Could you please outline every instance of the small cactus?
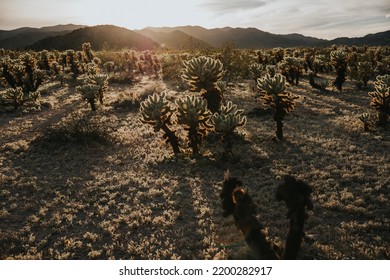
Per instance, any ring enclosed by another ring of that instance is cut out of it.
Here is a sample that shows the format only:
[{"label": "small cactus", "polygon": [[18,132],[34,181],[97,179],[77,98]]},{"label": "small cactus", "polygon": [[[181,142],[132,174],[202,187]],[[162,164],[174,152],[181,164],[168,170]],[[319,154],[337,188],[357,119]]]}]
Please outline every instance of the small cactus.
[{"label": "small cactus", "polygon": [[221,62],[212,58],[202,56],[200,57],[194,58],[188,61],[184,61],[183,64],[185,68],[181,77],[183,80],[187,81],[190,86],[192,91],[200,92],[203,98],[207,100],[207,105],[210,110],[214,113],[218,111],[220,107],[222,99],[222,95],[220,90],[217,86],[217,82],[222,79],[223,71],[223,66]]},{"label": "small cactus", "polygon": [[363,123],[364,127],[364,131],[369,131],[370,120],[371,116],[369,113],[364,113],[362,114],[358,117],[361,122]]},{"label": "small cactus", "polygon": [[171,118],[174,111],[170,106],[169,102],[166,98],[166,94],[164,92],[160,94],[155,93],[147,98],[145,101],[141,102],[140,106],[141,122],[149,124],[153,126],[155,131],[158,132],[160,129],[164,131],[164,138],[166,142],[170,144],[175,154],[179,154],[180,152],[179,143],[174,131],[172,131],[169,127],[171,124]]},{"label": "small cactus", "polygon": [[274,111],[273,117],[277,124],[276,135],[279,140],[283,140],[283,120],[285,115],[293,110],[295,105],[295,101],[298,97],[293,95],[289,92],[286,92],[286,78],[279,74],[275,75],[272,79],[269,74],[265,74],[267,75],[262,79],[257,79],[257,86],[263,94],[260,98],[263,100],[264,104],[270,106]]},{"label": "small cactus", "polygon": [[199,146],[202,142],[203,138],[206,134],[208,130],[212,129],[212,126],[208,123],[211,117],[211,113],[208,109],[206,100],[199,97],[191,96],[187,96],[184,98],[176,100],[178,115],[177,113],[178,123],[185,125],[185,128],[188,132],[189,141],[189,145],[192,149],[194,155],[199,155]]},{"label": "small cactus", "polygon": [[87,80],[88,83],[98,85],[99,87],[99,101],[102,106],[103,102],[103,98],[108,89],[108,79],[107,75],[101,74],[96,74],[89,76]]},{"label": "small cactus", "polygon": [[317,89],[321,91],[325,91],[327,86],[328,86],[328,81],[326,80],[323,81],[318,83],[316,81],[314,78],[315,78],[315,73],[313,71],[309,70],[308,70],[307,74],[309,79],[309,83],[313,89],[314,88]]},{"label": "small cactus", "polygon": [[276,66],[274,65],[267,65],[266,68],[267,75],[268,74],[271,76],[269,77],[274,77],[276,74]]},{"label": "small cactus", "polygon": [[17,87],[15,88],[11,88],[7,89],[5,93],[4,92],[1,98],[1,99],[7,102],[8,100],[14,107],[14,109],[16,109],[24,103],[24,95],[23,90],[21,87]]},{"label": "small cactus", "polygon": [[261,73],[263,69],[263,66],[261,64],[255,63],[249,66],[249,71],[251,75],[251,76],[255,81],[259,78],[260,78]]},{"label": "small cactus", "polygon": [[82,99],[87,101],[90,105],[91,106],[91,110],[95,111],[96,109],[95,101],[98,97],[99,99],[99,93],[100,87],[99,85],[91,84],[85,84],[81,86],[77,86],[76,88],[82,95]]},{"label": "small cactus", "polygon": [[221,112],[214,114],[211,120],[214,125],[215,130],[222,134],[222,141],[225,153],[232,153],[233,155],[232,148],[232,138],[234,131],[237,127],[244,126],[247,120],[245,116],[242,116],[243,110],[238,110],[236,105],[229,101],[226,106],[221,106]]},{"label": "small cactus", "polygon": [[110,73],[114,72],[115,68],[115,63],[112,61],[108,61],[104,63],[103,66],[104,67],[106,72]]},{"label": "small cactus", "polygon": [[214,125],[216,130],[219,132],[225,133],[229,133],[233,132],[235,128],[241,126],[245,125],[246,121],[246,117],[241,116],[244,111],[245,110],[239,110],[237,109],[237,105],[235,105],[230,101],[229,101],[226,106],[222,106],[221,108],[221,112],[219,113],[215,113],[213,116],[212,121]]},{"label": "small cactus", "polygon": [[375,108],[378,112],[378,124],[382,126],[386,126],[388,117],[390,114],[390,75],[386,75],[382,76],[377,76],[376,80],[374,83],[375,87],[375,91],[367,94],[372,98],[370,103],[371,107]]}]

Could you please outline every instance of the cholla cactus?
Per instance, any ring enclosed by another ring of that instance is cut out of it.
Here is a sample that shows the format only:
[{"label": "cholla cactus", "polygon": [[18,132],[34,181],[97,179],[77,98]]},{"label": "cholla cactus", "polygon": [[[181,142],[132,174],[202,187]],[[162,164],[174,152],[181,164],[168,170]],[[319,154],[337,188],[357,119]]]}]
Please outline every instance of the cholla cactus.
[{"label": "cholla cactus", "polygon": [[267,65],[266,68],[266,72],[269,76],[270,74],[270,77],[274,77],[276,74],[276,66],[274,65]]},{"label": "cholla cactus", "polygon": [[251,76],[255,81],[259,78],[260,78],[261,73],[263,69],[263,66],[261,64],[255,63],[249,66],[249,71],[251,75]]},{"label": "cholla cactus", "polygon": [[373,66],[371,62],[369,61],[362,61],[358,63],[358,76],[360,80],[362,83],[362,87],[365,88],[366,88],[369,80],[373,73]]},{"label": "cholla cactus", "polygon": [[82,44],[82,48],[84,56],[84,61],[88,63],[93,61],[94,57],[94,54],[92,50],[91,44],[88,42]]},{"label": "cholla cactus", "polygon": [[301,59],[294,57],[290,56],[286,56],[279,65],[279,67],[282,73],[286,78],[288,82],[292,85],[295,83],[297,86],[299,83],[299,78],[300,78],[303,67],[303,61],[301,61]]},{"label": "cholla cactus", "polygon": [[93,74],[95,75],[90,75],[87,80],[88,83],[98,85],[99,87],[99,101],[102,106],[103,102],[103,98],[108,89],[108,79],[107,75],[101,74]]},{"label": "cholla cactus", "polygon": [[92,62],[89,63],[85,64],[84,63],[84,68],[85,72],[89,75],[95,75],[99,73],[100,71],[100,69],[98,65]]},{"label": "cholla cactus", "polygon": [[278,73],[275,77],[271,78],[269,74],[265,74],[267,75],[262,79],[257,79],[257,87],[261,90],[262,94],[261,98],[266,106],[267,105],[274,109],[274,113],[273,117],[277,124],[277,128],[276,133],[277,138],[281,140],[283,139],[283,120],[285,115],[293,110],[295,105],[295,101],[298,97],[293,95],[289,92],[286,92],[286,78]]},{"label": "cholla cactus", "polygon": [[387,119],[390,114],[390,75],[386,75],[382,76],[377,76],[375,83],[374,82],[376,92],[368,92],[369,96],[372,98],[370,105],[378,111],[378,124],[383,126],[387,124]]},{"label": "cholla cactus", "polygon": [[65,67],[66,66],[70,67],[70,71],[74,74],[72,74],[74,79],[76,79],[78,75],[82,74],[82,69],[81,65],[80,60],[77,54],[74,50],[70,49],[69,49],[62,54],[62,63]]},{"label": "cholla cactus", "polygon": [[52,67],[52,63],[55,61],[55,57],[53,53],[46,51],[48,50],[44,50],[36,54],[37,63],[39,68],[39,69],[43,70],[50,71]]},{"label": "cholla cactus", "polygon": [[105,68],[106,72],[110,73],[114,72],[115,68],[115,63],[112,61],[108,61],[104,63],[103,66]]},{"label": "cholla cactus", "polygon": [[226,106],[221,106],[221,112],[214,114],[211,120],[214,125],[216,131],[222,134],[222,141],[225,153],[229,153],[233,154],[232,149],[232,138],[234,131],[237,127],[244,126],[247,120],[245,116],[242,116],[243,110],[238,110],[236,105],[229,101]]},{"label": "cholla cactus", "polygon": [[326,71],[328,67],[327,59],[325,55],[323,54],[316,54],[313,60],[313,69],[315,73],[319,73],[318,72],[322,73]]},{"label": "cholla cactus", "polygon": [[210,110],[214,113],[219,110],[222,99],[222,95],[216,83],[222,79],[223,70],[223,66],[221,62],[212,58],[202,56],[200,57],[194,58],[188,61],[184,61],[183,64],[185,68],[181,77],[183,80],[187,81],[190,86],[192,91],[196,91],[201,93],[202,97],[207,100],[207,105]]},{"label": "cholla cactus", "polygon": [[227,91],[227,83],[224,81],[220,81],[222,80],[218,81],[216,85],[217,87],[220,91],[222,95]]},{"label": "cholla cactus", "polygon": [[342,91],[342,86],[345,80],[346,80],[345,75],[346,77],[347,63],[347,56],[345,52],[340,50],[336,50],[331,52],[331,65],[335,66],[336,74],[337,75],[333,83],[333,85],[340,91]]},{"label": "cholla cactus", "polygon": [[28,53],[24,53],[17,59],[11,60],[8,56],[0,61],[0,65],[2,70],[1,73],[5,80],[8,85],[13,88],[21,87],[25,95],[27,95],[31,92],[37,91],[39,86],[43,83],[45,75],[45,71],[38,69],[36,60],[33,56]]},{"label": "cholla cactus", "polygon": [[147,98],[145,101],[141,102],[140,106],[141,122],[149,124],[153,126],[155,131],[158,132],[160,129],[164,131],[164,135],[163,136],[166,142],[170,144],[175,154],[179,154],[180,152],[179,143],[174,131],[172,131],[169,127],[171,124],[171,118],[174,111],[170,106],[169,101],[165,98],[166,94],[164,92],[160,94],[155,93]]},{"label": "cholla cactus", "polygon": [[307,74],[309,79],[309,83],[312,87],[321,91],[325,91],[327,86],[328,86],[328,82],[329,81],[325,80],[319,83],[316,82],[314,78],[315,77],[315,73],[313,71],[309,70],[308,70]]},{"label": "cholla cactus", "polygon": [[364,127],[364,131],[369,131],[370,120],[371,116],[369,113],[364,113],[362,114],[358,117],[361,122],[363,123]]},{"label": "cholla cactus", "polygon": [[206,100],[199,97],[191,96],[187,96],[183,99],[179,99],[176,101],[178,114],[177,113],[178,123],[185,125],[185,128],[188,132],[189,141],[189,145],[192,149],[194,155],[199,154],[199,146],[202,142],[203,138],[206,134],[208,130],[212,129],[212,125],[208,124],[211,117],[211,112],[207,108],[207,104]]},{"label": "cholla cactus", "polygon": [[24,95],[23,90],[21,87],[17,87],[15,88],[11,88],[7,89],[5,93],[2,94],[1,99],[6,102],[10,102],[14,107],[14,109],[16,109],[24,103]]},{"label": "cholla cactus", "polygon": [[82,95],[82,99],[87,101],[90,105],[91,106],[91,110],[95,111],[96,109],[95,101],[98,97],[99,99],[99,93],[100,87],[99,85],[91,84],[85,84],[81,86],[77,86],[76,88]]},{"label": "cholla cactus", "polygon": [[238,110],[236,105],[229,101],[226,106],[222,106],[221,108],[221,112],[219,113],[215,113],[212,118],[212,122],[214,125],[216,131],[225,134],[232,133],[236,127],[242,126],[246,124],[246,120],[247,120],[245,116],[243,118],[242,114],[245,110]]}]

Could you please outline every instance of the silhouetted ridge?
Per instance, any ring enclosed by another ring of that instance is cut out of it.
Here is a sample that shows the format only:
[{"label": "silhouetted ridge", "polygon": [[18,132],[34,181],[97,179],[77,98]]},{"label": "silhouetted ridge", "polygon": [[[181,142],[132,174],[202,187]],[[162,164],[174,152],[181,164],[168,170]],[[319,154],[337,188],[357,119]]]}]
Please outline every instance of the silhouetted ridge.
[{"label": "silhouetted ridge", "polygon": [[35,50],[52,49],[62,50],[71,49],[80,49],[83,42],[90,42],[94,50],[100,50],[105,47],[109,47],[114,49],[131,48],[139,50],[155,49],[159,47],[159,44],[149,38],[128,29],[111,25],[98,25],[100,26],[88,27],[76,30],[62,36],[49,37],[39,41],[32,45],[27,47],[27,48]]}]

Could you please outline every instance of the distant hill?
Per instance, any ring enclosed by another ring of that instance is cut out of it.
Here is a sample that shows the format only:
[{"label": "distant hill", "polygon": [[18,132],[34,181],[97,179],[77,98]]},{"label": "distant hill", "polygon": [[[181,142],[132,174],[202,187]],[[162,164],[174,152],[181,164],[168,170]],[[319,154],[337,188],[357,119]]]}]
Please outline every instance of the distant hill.
[{"label": "distant hill", "polygon": [[342,37],[331,40],[327,40],[310,37],[295,33],[283,35],[265,32],[255,28],[234,28],[230,27],[207,29],[200,26],[154,27],[148,27],[141,30],[132,30],[112,25],[102,25],[90,27],[70,24],[39,28],[24,27],[8,31],[0,30],[0,48],[13,49],[33,49],[37,50],[48,49],[80,49],[83,42],[90,42],[96,51],[107,47],[115,49],[128,48],[133,48],[141,50],[158,48],[181,49],[187,49],[213,47],[220,47],[227,43],[233,43],[238,48],[254,48],[295,47],[299,46],[307,47],[339,45],[356,46],[368,45],[385,46],[390,46],[390,30],[373,34],[369,34],[363,37],[353,38]]},{"label": "distant hill", "polygon": [[97,25],[99,26],[87,27],[78,29],[64,35],[45,38],[27,47],[28,49],[37,50],[41,50],[45,49],[50,50],[54,49],[59,50],[73,49],[77,50],[81,48],[82,43],[86,42],[90,42],[94,50],[100,50],[106,47],[115,49],[128,48],[133,48],[139,50],[154,49],[159,47],[159,44],[152,40],[134,31],[112,25]]},{"label": "distant hill", "polygon": [[147,28],[137,31],[139,33],[159,43],[162,48],[175,49],[185,49],[200,48],[204,48],[211,47],[207,43],[203,41],[185,33],[181,31],[177,30],[166,32],[156,32]]},{"label": "distant hill", "polygon": [[338,38],[335,39],[328,42],[328,45],[353,45],[360,46],[364,45],[371,46],[390,46],[390,30],[386,31],[373,34],[369,34],[363,37],[351,38],[344,37]]},{"label": "distant hill", "polygon": [[58,25],[49,27],[35,28],[26,27],[20,28],[13,30],[8,31],[0,30],[0,48],[13,49],[22,49],[29,45],[33,44],[38,41],[45,38],[52,36],[63,35],[75,30],[86,26],[78,25],[69,24],[65,25]]},{"label": "distant hill", "polygon": [[326,40],[319,39],[311,37],[307,37],[299,34],[278,35],[267,32],[265,32],[255,28],[233,28],[229,27],[221,28],[208,29],[198,26],[180,26],[176,27],[165,28],[147,27],[150,31],[165,33],[177,30],[184,32],[209,44],[214,47],[219,47],[228,42],[233,42],[239,48],[266,48],[283,47],[306,46],[314,46],[326,43]]}]

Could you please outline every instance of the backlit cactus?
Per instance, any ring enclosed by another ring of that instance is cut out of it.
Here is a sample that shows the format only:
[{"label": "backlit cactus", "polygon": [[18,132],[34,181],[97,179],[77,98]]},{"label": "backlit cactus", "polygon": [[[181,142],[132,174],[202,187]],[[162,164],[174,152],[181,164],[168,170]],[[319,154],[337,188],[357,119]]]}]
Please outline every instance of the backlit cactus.
[{"label": "backlit cactus", "polygon": [[347,56],[345,52],[340,50],[336,50],[331,52],[331,65],[333,65],[336,71],[336,75],[337,75],[334,81],[333,80],[333,85],[340,91],[342,91],[342,86],[346,79],[345,76],[346,76],[347,64]]},{"label": "backlit cactus", "polygon": [[191,96],[187,96],[184,98],[178,99],[176,103],[178,107],[177,112],[178,123],[184,125],[186,130],[188,131],[189,145],[192,149],[194,155],[199,154],[199,146],[202,142],[204,136],[206,135],[207,131],[213,128],[209,122],[212,115],[207,106],[207,101],[199,97]]},{"label": "backlit cactus", "polygon": [[369,131],[370,119],[371,115],[368,113],[364,113],[362,114],[357,118],[363,123],[364,129],[365,132]]},{"label": "backlit cactus", "polygon": [[223,66],[220,61],[209,57],[202,56],[200,57],[194,58],[188,61],[184,61],[183,64],[185,68],[181,77],[183,80],[187,81],[190,86],[192,91],[200,92],[203,98],[207,100],[207,106],[213,113],[218,112],[221,104],[222,98],[221,92],[217,86],[217,82],[222,79],[223,71]]},{"label": "backlit cactus", "polygon": [[99,87],[99,101],[102,106],[103,102],[103,98],[108,89],[108,79],[107,75],[101,74],[93,74],[95,75],[91,75],[87,78],[87,82],[91,84],[98,85]]},{"label": "backlit cactus", "polygon": [[244,111],[237,109],[237,105],[234,105],[230,100],[226,106],[221,106],[221,112],[214,114],[211,120],[214,125],[215,131],[222,134],[222,141],[225,153],[232,153],[233,155],[232,148],[232,138],[234,131],[237,127],[244,126],[247,120],[245,116],[242,115]]},{"label": "backlit cactus", "polygon": [[249,71],[251,76],[255,81],[259,78],[260,78],[261,73],[263,69],[263,66],[261,64],[255,63],[249,66]]},{"label": "backlit cactus", "polygon": [[164,131],[164,138],[166,142],[170,144],[175,154],[180,154],[179,141],[175,134],[176,133],[169,128],[171,124],[171,118],[174,111],[171,107],[168,100],[166,98],[166,94],[164,93],[159,94],[155,93],[148,97],[145,101],[141,102],[140,106],[141,122],[152,125],[157,133],[160,129]]},{"label": "backlit cactus", "polygon": [[315,81],[315,76],[316,76],[314,72],[310,70],[308,70],[307,74],[309,79],[309,83],[313,89],[314,88],[317,89],[321,91],[325,91],[327,86],[329,84],[327,80],[323,80],[322,82],[317,83],[316,79]]},{"label": "backlit cactus", "polygon": [[274,111],[273,117],[277,124],[277,128],[276,133],[277,138],[281,140],[283,139],[283,120],[285,115],[293,110],[295,105],[295,101],[298,97],[293,95],[289,92],[286,91],[286,79],[283,75],[278,74],[273,77],[268,74],[262,79],[257,79],[257,87],[261,90],[262,94],[261,99],[263,100],[264,104],[270,106]]},{"label": "backlit cactus", "polygon": [[91,110],[95,111],[96,109],[96,102],[95,100],[99,98],[99,93],[100,87],[99,85],[91,84],[85,84],[81,86],[77,86],[76,89],[81,93],[82,97],[82,99],[87,101],[90,104]]},{"label": "backlit cactus", "polygon": [[279,63],[279,68],[284,76],[285,76],[287,80],[291,85],[295,84],[298,85],[301,74],[303,67],[303,61],[300,59],[295,57],[289,56],[288,56],[283,59],[281,63]]},{"label": "backlit cactus", "polygon": [[21,87],[16,87],[18,88],[10,88],[5,91],[5,93],[3,93],[1,97],[2,101],[7,103],[8,102],[12,104],[14,108],[15,109],[16,109],[24,103],[24,95],[23,91]]},{"label": "backlit cactus", "polygon": [[1,76],[4,77],[5,81],[7,85],[13,88],[21,87],[23,91],[24,95],[28,96],[29,92],[36,92],[41,84],[43,83],[45,76],[45,71],[38,69],[37,64],[35,57],[28,53],[24,53],[17,59],[11,59],[8,57],[3,58],[0,62]]},{"label": "backlit cactus", "polygon": [[378,124],[383,126],[387,124],[387,120],[390,113],[390,75],[386,75],[382,76],[377,76],[375,83],[374,82],[375,87],[375,91],[367,94],[372,98],[370,103],[371,107],[375,108],[378,112]]},{"label": "backlit cactus", "polygon": [[91,44],[88,42],[82,44],[82,48],[84,56],[84,61],[87,63],[92,62],[94,58],[94,54],[92,50]]},{"label": "backlit cactus", "polygon": [[[70,49],[64,52],[61,57],[61,62],[64,67],[70,67],[70,70],[72,73],[73,78],[76,79],[78,75],[82,74],[82,66],[76,52],[74,50]],[[81,58],[82,60],[82,56],[81,54]]]},{"label": "backlit cactus", "polygon": [[219,113],[215,113],[212,118],[212,122],[214,125],[216,131],[225,134],[231,133],[233,132],[235,128],[245,125],[246,121],[247,120],[245,116],[242,116],[244,110],[241,110],[237,109],[237,105],[235,105],[230,101],[229,101],[226,106],[222,106],[221,108],[221,112]]}]

